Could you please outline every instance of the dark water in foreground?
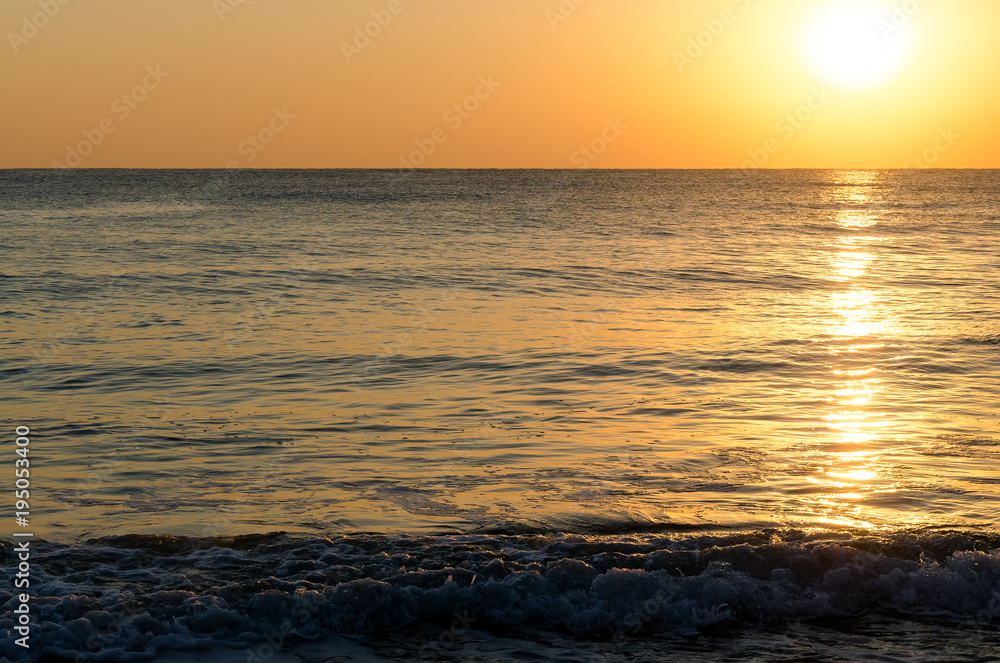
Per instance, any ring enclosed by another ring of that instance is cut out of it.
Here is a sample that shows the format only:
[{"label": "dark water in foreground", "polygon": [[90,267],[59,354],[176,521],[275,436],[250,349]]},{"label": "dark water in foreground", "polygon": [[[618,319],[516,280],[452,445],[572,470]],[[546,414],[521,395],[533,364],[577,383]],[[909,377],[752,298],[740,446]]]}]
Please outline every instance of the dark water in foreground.
[{"label": "dark water in foreground", "polygon": [[[237,656],[278,637],[291,660],[452,658],[456,660],[998,660],[993,623],[1000,614],[1000,559],[994,522],[1000,506],[1000,265],[995,240],[1000,224],[1000,173],[989,171],[696,171],[269,171],[0,171],[0,348],[4,426],[31,426],[31,528],[36,535],[32,590],[37,621],[31,654],[88,652],[97,660],[128,660],[152,651],[229,644],[204,656]],[[0,655],[21,656],[6,637]]]}]

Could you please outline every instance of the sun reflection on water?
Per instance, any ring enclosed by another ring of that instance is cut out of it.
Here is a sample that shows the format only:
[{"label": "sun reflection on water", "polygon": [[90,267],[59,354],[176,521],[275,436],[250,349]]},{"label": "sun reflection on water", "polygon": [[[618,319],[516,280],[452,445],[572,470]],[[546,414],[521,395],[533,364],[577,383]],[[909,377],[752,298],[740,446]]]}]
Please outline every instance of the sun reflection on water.
[{"label": "sun reflection on water", "polygon": [[878,443],[890,437],[894,425],[878,407],[883,384],[877,357],[888,346],[883,337],[892,329],[893,321],[883,302],[883,295],[871,288],[867,276],[878,261],[878,247],[886,239],[874,232],[880,221],[879,212],[870,208],[877,202],[878,173],[839,173],[841,188],[834,194],[836,203],[860,208],[839,210],[833,220],[843,232],[831,245],[827,280],[841,286],[829,294],[823,331],[815,340],[822,345],[830,357],[831,391],[826,400],[829,409],[821,418],[830,438],[820,446],[815,458],[815,472],[806,479],[814,486],[807,506],[821,524],[873,529],[877,521],[866,504],[875,493],[895,491],[887,450]]}]

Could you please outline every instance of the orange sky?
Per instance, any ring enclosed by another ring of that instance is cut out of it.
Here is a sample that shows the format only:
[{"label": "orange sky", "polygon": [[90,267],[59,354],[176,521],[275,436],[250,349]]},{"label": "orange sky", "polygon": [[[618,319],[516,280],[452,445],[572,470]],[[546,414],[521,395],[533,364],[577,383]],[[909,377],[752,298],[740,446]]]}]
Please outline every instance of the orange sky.
[{"label": "orange sky", "polygon": [[[49,167],[55,164],[88,167],[540,167],[650,168],[781,167],[890,168],[905,166],[1000,167],[1000,38],[1000,2],[989,0],[900,0],[883,2],[803,0],[242,0],[6,0],[0,6],[3,146],[0,167]],[[857,42],[835,27],[864,13],[859,4],[878,9],[880,37],[896,51]]]}]

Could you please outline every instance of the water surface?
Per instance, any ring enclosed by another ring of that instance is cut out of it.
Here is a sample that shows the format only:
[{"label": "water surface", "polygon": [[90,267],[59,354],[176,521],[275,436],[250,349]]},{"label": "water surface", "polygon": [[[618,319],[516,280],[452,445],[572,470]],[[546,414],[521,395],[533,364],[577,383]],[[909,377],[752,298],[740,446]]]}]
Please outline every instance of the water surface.
[{"label": "water surface", "polygon": [[990,171],[565,172],[555,171],[94,171],[59,174],[20,171],[3,175],[5,265],[0,303],[7,421],[36,429],[41,531],[58,538],[130,533],[219,534],[290,531],[464,532],[511,526],[597,531],[664,526],[846,525],[882,529],[919,525],[987,525],[997,513],[1000,447],[1000,266],[996,251],[998,174]]},{"label": "water surface", "polygon": [[[1000,502],[1000,263],[994,242],[1000,226],[1000,173],[992,171],[5,171],[0,173],[0,378],[4,426],[31,426],[31,528],[36,534],[32,586],[38,644],[31,654],[136,661],[159,651],[225,645],[211,654],[241,661],[279,639],[291,660],[525,660],[995,660],[1000,603],[1000,539],[994,525]],[[17,656],[8,622],[0,620],[0,656]],[[3,565],[18,563],[8,541]]]}]

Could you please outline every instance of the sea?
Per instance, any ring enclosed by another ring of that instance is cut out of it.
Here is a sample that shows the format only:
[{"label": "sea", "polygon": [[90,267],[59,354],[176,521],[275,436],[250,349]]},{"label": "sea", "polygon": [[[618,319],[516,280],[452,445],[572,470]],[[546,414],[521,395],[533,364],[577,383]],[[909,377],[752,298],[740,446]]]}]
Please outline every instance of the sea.
[{"label": "sea", "polygon": [[0,416],[5,500],[0,660],[325,663],[335,661],[908,661],[1000,661],[1000,171],[967,170],[0,170]]}]

